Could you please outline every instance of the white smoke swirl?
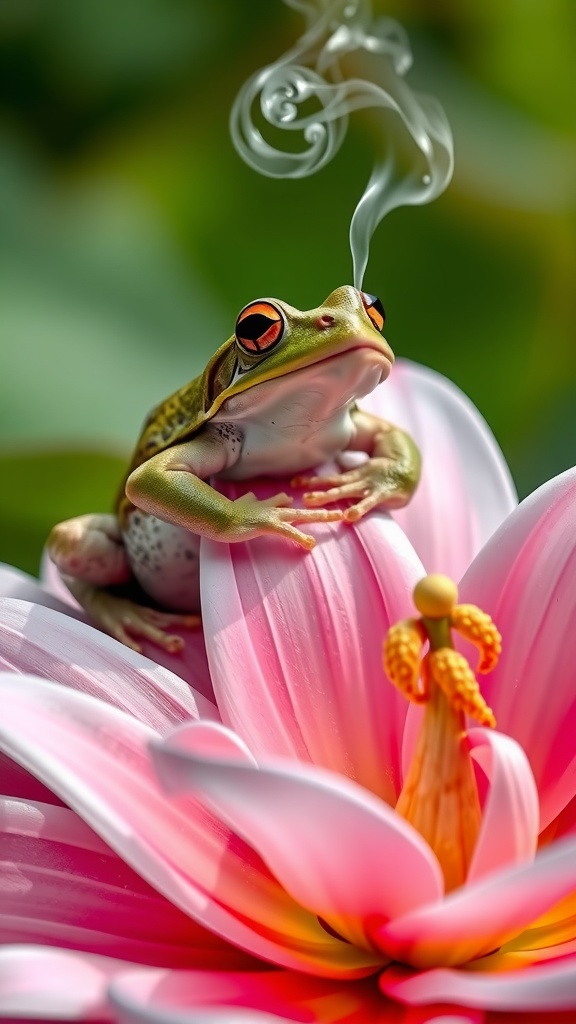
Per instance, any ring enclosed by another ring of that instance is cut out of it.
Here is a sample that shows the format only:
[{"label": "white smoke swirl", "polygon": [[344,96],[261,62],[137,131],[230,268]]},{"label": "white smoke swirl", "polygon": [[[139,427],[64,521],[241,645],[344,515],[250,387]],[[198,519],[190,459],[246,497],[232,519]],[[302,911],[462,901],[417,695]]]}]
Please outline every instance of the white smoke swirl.
[{"label": "white smoke swirl", "polygon": [[[387,121],[382,156],[377,156],[370,181],[351,218],[350,235],[355,287],[361,288],[372,234],[385,214],[399,205],[424,204],[437,197],[447,186],[453,171],[453,144],[451,130],[441,107],[433,98],[413,93],[403,77],[412,65],[412,56],[407,38],[400,24],[388,18],[373,19],[370,0],[283,0],[289,6],[301,12],[307,20],[307,29],[294,47],[275,62],[255,73],[242,87],[232,107],[230,127],[235,147],[246,162],[265,176],[299,178],[316,172],[332,159],[344,140],[350,112],[369,107],[388,109],[396,115],[405,132],[391,132]],[[306,146],[298,152],[283,151],[266,141],[251,117],[258,97],[263,118],[273,127],[301,133]],[[399,150],[407,140],[411,143],[410,170],[400,171]],[[370,66],[371,79],[344,75],[355,65]],[[302,105],[314,100],[314,112],[302,113]]]}]

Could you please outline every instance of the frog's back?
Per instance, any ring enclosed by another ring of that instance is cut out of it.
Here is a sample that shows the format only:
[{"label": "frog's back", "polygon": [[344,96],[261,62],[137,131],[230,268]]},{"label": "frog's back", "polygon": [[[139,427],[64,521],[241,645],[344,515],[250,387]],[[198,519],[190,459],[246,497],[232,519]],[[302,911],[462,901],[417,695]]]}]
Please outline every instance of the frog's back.
[{"label": "frog's back", "polygon": [[126,482],[131,473],[150,458],[174,445],[188,440],[210,420],[218,404],[218,398],[226,388],[233,376],[236,360],[234,347],[227,341],[214,355],[201,375],[185,385],[153,409],[146,420],[117,497],[116,510],[121,525],[125,524],[128,513],[134,507],[125,494]]}]

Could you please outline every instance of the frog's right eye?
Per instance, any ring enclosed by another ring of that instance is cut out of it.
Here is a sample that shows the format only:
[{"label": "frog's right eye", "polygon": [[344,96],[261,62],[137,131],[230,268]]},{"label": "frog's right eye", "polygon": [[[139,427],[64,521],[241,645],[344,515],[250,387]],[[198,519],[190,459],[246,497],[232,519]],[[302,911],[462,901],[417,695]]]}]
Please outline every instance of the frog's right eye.
[{"label": "frog's right eye", "polygon": [[251,355],[255,355],[267,353],[279,343],[284,331],[284,320],[279,310],[269,302],[260,301],[251,303],[242,310],[237,319],[235,331],[236,341],[242,350]]}]

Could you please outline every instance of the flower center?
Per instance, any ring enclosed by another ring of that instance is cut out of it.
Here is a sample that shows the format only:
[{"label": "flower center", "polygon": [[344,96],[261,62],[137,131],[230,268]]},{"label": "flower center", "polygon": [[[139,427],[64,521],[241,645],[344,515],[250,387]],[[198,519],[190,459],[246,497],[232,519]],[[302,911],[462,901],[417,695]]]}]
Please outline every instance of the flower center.
[{"label": "flower center", "polygon": [[[474,770],[467,741],[465,714],[475,717],[482,725],[495,726],[494,715],[482,698],[476,678],[466,659],[454,649],[451,632],[453,628],[481,649],[478,671],[487,672],[495,666],[501,647],[499,634],[489,616],[472,605],[457,605],[457,588],[447,577],[432,574],[420,581],[414,592],[414,602],[422,617],[403,621],[390,629],[384,645],[384,667],[390,679],[411,701],[425,705],[424,715],[412,762],[395,810],[417,829],[436,854],[443,872],[448,892],[465,882],[481,825],[481,810]],[[428,642],[429,652],[421,659],[422,648]]]}]

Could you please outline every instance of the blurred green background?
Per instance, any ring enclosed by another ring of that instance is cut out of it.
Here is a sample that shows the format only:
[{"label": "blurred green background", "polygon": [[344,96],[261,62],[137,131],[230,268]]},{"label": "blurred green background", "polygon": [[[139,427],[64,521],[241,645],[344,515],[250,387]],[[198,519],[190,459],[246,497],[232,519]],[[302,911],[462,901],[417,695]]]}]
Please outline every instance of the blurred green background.
[{"label": "blurred green background", "polygon": [[[260,294],[277,295],[302,309],[317,305],[335,287],[352,279],[347,234],[350,216],[371,171],[372,127],[364,118],[354,123],[336,161],[314,178],[285,182],[262,178],[241,162],[228,137],[228,116],[236,91],[252,72],[281,54],[300,35],[302,20],[277,0],[13,0],[0,0],[0,557],[35,572],[43,539],[53,521],[78,513],[109,508],[123,464],[148,409],[202,369],[208,355],[231,333],[238,309]],[[424,362],[450,376],[476,403],[498,436],[522,495],[575,460],[576,341],[576,90],[575,85],[576,5],[573,0],[375,0],[374,10],[398,18],[408,30],[416,59],[408,81],[441,99],[454,131],[456,174],[446,194],[430,206],[398,209],[382,222],[373,239],[365,287],[383,297],[388,312],[387,336],[397,354]]]}]

